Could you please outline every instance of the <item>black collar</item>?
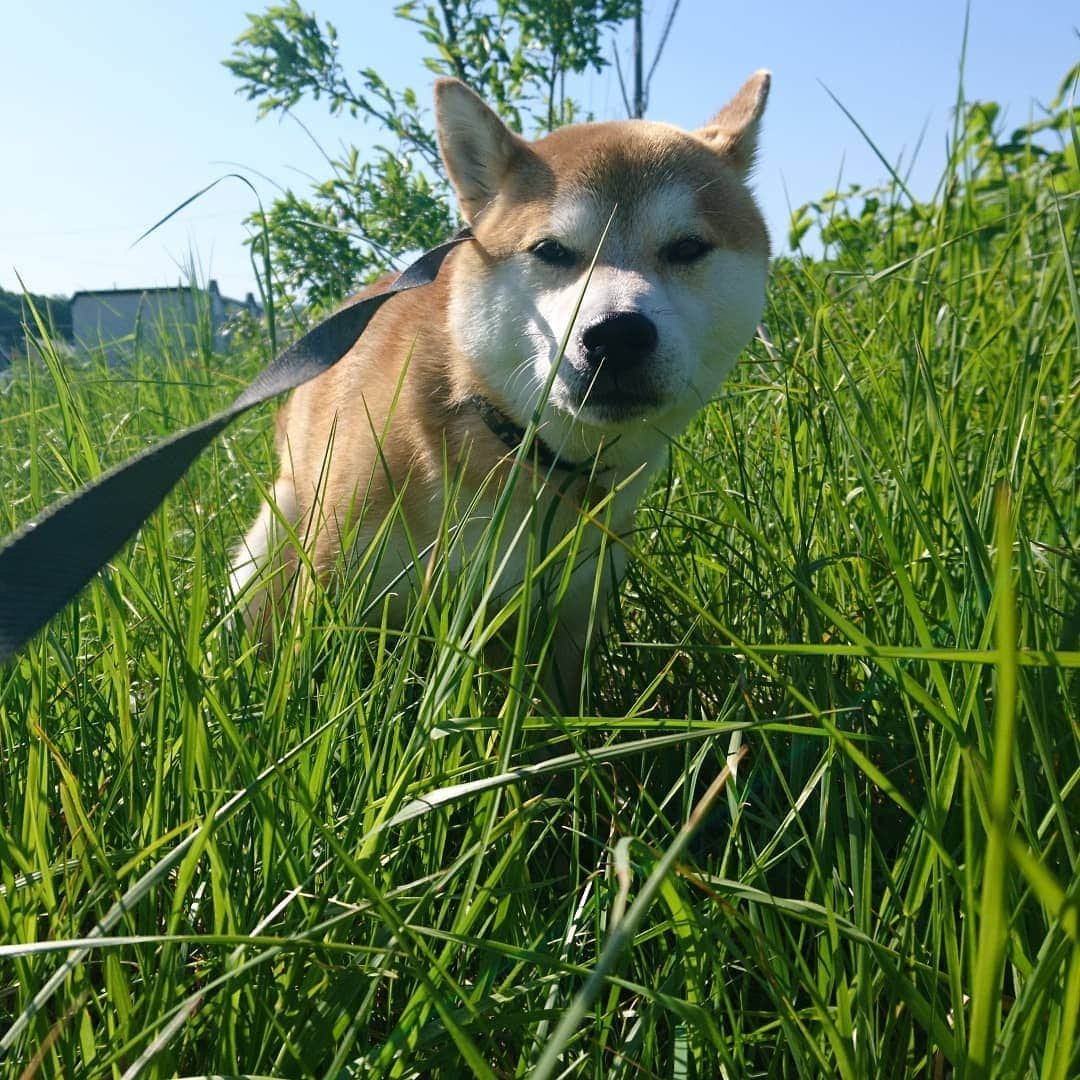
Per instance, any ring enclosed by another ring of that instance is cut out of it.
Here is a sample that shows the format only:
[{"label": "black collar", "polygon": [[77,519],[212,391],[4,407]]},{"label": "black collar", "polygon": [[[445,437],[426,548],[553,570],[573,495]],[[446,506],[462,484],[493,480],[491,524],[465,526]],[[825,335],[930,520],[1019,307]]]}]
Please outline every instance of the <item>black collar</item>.
[{"label": "black collar", "polygon": [[[473,394],[465,403],[475,409],[490,431],[512,451],[518,450],[525,438],[526,431],[491,402],[480,394]],[[537,433],[532,442],[532,451],[539,465],[546,470],[559,470],[572,473],[584,473],[592,471],[594,461],[574,462],[561,458]]]}]

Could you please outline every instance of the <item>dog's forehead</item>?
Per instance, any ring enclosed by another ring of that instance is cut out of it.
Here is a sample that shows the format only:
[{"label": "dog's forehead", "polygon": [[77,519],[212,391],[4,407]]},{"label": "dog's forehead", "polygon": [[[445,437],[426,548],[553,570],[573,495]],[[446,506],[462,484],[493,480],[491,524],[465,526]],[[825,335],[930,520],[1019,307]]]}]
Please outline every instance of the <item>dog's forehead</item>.
[{"label": "dog's forehead", "polygon": [[687,210],[693,210],[691,195],[695,187],[715,181],[725,170],[719,156],[690,134],[670,125],[646,121],[585,124],[563,128],[534,143],[532,149],[549,168],[559,196],[586,196],[601,205],[620,206],[629,211],[653,204],[664,191],[678,191]]},{"label": "dog's forehead", "polygon": [[569,240],[573,246],[592,246],[606,232],[608,245],[616,241],[623,247],[634,247],[636,243],[651,244],[671,238],[690,227],[699,209],[692,186],[683,178],[672,176],[665,183],[654,188],[644,197],[634,189],[619,190],[615,184],[598,190],[576,185],[557,192],[552,203],[548,225],[553,236]]},{"label": "dog's forehead", "polygon": [[503,190],[478,223],[478,234],[491,251],[519,251],[524,237],[534,241],[546,233],[586,247],[596,243],[610,219],[612,231],[605,246],[615,242],[630,252],[645,244],[671,241],[686,233],[700,233],[726,248],[767,250],[768,240],[761,217],[740,175],[726,157],[689,132],[673,126],[650,121],[638,120],[581,124],[559,129],[534,143],[507,176]]},{"label": "dog's forehead", "polygon": [[724,248],[768,252],[767,232],[751,194],[729,159],[690,133],[673,126],[645,121],[588,124],[561,129],[532,146],[554,181],[548,203],[553,232],[587,248],[596,242],[610,219],[612,228],[604,247],[611,253],[613,244],[628,254],[687,235],[699,235]]}]

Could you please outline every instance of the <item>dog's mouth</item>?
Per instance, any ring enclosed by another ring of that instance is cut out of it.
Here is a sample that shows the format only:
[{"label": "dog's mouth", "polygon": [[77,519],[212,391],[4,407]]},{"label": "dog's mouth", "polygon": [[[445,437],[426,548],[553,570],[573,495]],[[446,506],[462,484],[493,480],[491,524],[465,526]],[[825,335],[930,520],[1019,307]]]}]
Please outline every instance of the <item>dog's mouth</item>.
[{"label": "dog's mouth", "polygon": [[665,403],[663,395],[640,373],[626,373],[616,372],[609,375],[601,371],[591,375],[575,372],[576,377],[567,387],[572,406],[582,419],[592,419],[603,424],[617,424],[639,419],[660,411]]}]

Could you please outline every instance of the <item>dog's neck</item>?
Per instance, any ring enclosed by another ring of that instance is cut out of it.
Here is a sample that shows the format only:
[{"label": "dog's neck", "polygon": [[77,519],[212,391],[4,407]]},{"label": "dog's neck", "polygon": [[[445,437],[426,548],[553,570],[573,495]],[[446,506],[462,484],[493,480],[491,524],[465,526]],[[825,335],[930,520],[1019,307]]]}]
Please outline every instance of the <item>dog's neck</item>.
[{"label": "dog's neck", "polygon": [[[467,400],[466,404],[475,410],[491,432],[511,451],[517,451],[526,437],[526,430],[508,416],[492,402],[479,393],[474,393]],[[545,470],[557,470],[569,473],[584,474],[593,470],[594,460],[573,461],[561,456],[554,450],[537,434],[533,438],[532,449],[538,463]]]}]

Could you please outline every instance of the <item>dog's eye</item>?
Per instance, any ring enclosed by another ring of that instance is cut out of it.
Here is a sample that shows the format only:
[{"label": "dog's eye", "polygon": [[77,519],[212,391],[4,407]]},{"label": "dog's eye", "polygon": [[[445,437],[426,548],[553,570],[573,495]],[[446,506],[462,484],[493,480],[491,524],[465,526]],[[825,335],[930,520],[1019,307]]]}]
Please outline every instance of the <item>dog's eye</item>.
[{"label": "dog's eye", "polygon": [[549,265],[566,268],[571,267],[576,264],[577,260],[576,254],[556,240],[548,238],[535,243],[530,249],[530,253]]},{"label": "dog's eye", "polygon": [[678,265],[688,265],[697,261],[712,250],[712,245],[698,237],[688,236],[667,244],[661,251],[661,258],[669,264]]}]

